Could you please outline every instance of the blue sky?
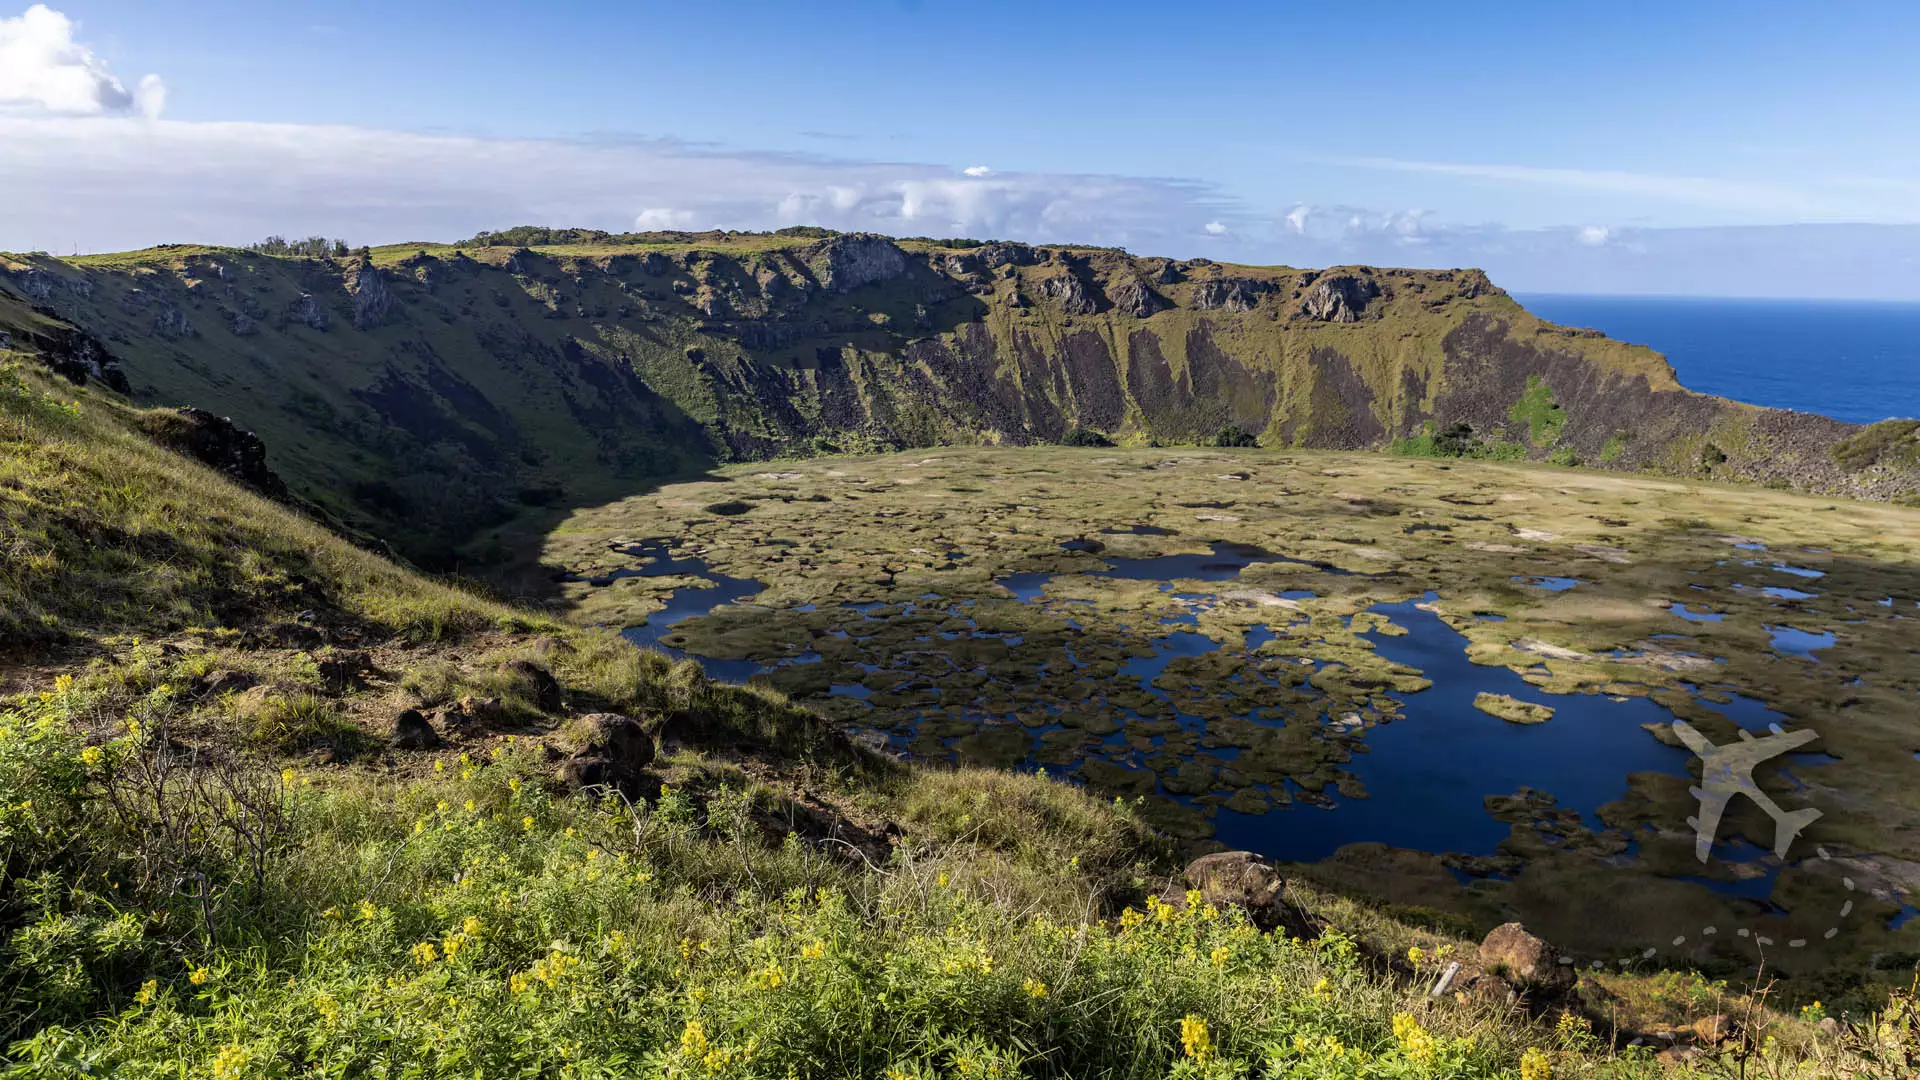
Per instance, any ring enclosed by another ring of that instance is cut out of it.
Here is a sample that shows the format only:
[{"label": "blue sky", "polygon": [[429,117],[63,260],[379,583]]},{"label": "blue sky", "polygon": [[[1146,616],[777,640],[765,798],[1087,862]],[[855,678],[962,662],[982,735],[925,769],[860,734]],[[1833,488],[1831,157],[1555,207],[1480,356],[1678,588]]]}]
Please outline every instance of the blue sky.
[{"label": "blue sky", "polygon": [[[447,237],[523,220],[600,226],[761,227],[806,221],[887,231],[1119,243],[1139,251],[1260,262],[1485,265],[1512,288],[1584,291],[1806,294],[1808,273],[1853,277],[1811,285],[1841,295],[1920,297],[1920,143],[1911,130],[1920,110],[1920,4],[1418,4],[854,3],[829,4],[187,3],[57,0],[35,18],[1,3],[0,50],[32,48],[32,62],[0,74],[0,178],[0,247],[118,247],[178,238],[240,242],[261,231],[345,233],[358,242]],[[97,105],[73,94],[75,64],[95,83]]]}]

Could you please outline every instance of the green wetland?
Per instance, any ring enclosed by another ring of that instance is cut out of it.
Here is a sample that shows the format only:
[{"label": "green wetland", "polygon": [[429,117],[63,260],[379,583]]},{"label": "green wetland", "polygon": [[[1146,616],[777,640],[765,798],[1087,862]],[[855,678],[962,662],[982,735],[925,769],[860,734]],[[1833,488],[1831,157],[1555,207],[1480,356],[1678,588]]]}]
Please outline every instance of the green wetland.
[{"label": "green wetland", "polygon": [[[1198,848],[1225,845],[1296,862],[1321,883],[1456,925],[1520,918],[1586,961],[1748,962],[1757,950],[1791,971],[1854,966],[1915,949],[1907,919],[1920,881],[1912,652],[1920,647],[1920,512],[1706,484],[1523,465],[1304,452],[990,448],[746,465],[575,514],[549,537],[545,560],[584,620],[623,628],[632,641],[698,659],[715,678],[768,686],[903,758],[1041,770],[1138,804],[1149,821]],[[1733,800],[1707,862],[1694,858],[1697,763],[1669,726],[1684,719],[1719,745],[1778,728],[1817,730],[1820,740],[1757,768],[1758,787],[1782,807],[1821,810],[1783,860],[1773,856],[1773,821],[1749,799]]]}]

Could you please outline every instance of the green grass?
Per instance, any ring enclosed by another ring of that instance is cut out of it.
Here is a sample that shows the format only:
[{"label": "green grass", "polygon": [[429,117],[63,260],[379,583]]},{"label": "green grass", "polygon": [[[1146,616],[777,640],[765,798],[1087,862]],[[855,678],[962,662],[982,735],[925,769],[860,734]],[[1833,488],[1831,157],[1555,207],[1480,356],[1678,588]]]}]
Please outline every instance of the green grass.
[{"label": "green grass", "polygon": [[1526,390],[1510,409],[1509,417],[1515,424],[1523,424],[1527,427],[1529,441],[1536,446],[1548,445],[1557,439],[1567,420],[1565,411],[1554,401],[1550,387],[1540,375],[1528,375]]},{"label": "green grass", "polygon": [[0,644],[48,644],[106,634],[262,621],[320,607],[395,633],[425,640],[490,624],[508,615],[508,609],[471,594],[403,572],[385,560],[350,545],[287,508],[246,491],[211,470],[156,446],[133,431],[134,413],[17,365],[0,366],[0,519],[6,526],[8,550],[0,566]]}]

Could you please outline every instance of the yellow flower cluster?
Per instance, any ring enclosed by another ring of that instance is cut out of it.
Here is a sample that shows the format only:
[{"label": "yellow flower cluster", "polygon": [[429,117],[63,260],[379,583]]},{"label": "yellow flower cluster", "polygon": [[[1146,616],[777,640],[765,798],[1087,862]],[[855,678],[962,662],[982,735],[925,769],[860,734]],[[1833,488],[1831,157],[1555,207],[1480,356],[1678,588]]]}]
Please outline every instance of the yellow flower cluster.
[{"label": "yellow flower cluster", "polygon": [[1183,1050],[1187,1056],[1202,1064],[1211,1060],[1215,1051],[1213,1039],[1207,1021],[1203,1018],[1189,1014],[1180,1021],[1180,1037]]},{"label": "yellow flower cluster", "polygon": [[1023,988],[1030,997],[1037,999],[1047,997],[1049,989],[1046,983],[1037,979],[1027,978],[1023,984]]},{"label": "yellow flower cluster", "polygon": [[157,994],[158,986],[157,980],[147,980],[134,995],[135,1003],[142,1006],[150,1004]]},{"label": "yellow flower cluster", "polygon": [[436,962],[438,958],[438,951],[434,943],[429,941],[422,941],[411,948],[410,953],[415,962],[424,968]]},{"label": "yellow flower cluster", "polygon": [[770,990],[779,988],[785,980],[783,971],[777,963],[769,963],[764,967],[757,970],[750,975],[750,982],[759,989]]},{"label": "yellow flower cluster", "polygon": [[1392,1028],[1395,1039],[1403,1053],[1416,1064],[1426,1066],[1433,1062],[1439,1050],[1438,1040],[1409,1013],[1398,1013],[1393,1017]]},{"label": "yellow flower cluster", "polygon": [[1552,1080],[1552,1066],[1549,1054],[1537,1047],[1531,1047],[1523,1054],[1520,1063],[1520,1080]]},{"label": "yellow flower cluster", "polygon": [[246,1075],[246,1071],[252,1057],[245,1048],[235,1045],[228,1045],[221,1048],[214,1060],[211,1073],[214,1080],[239,1080]]},{"label": "yellow flower cluster", "polygon": [[192,969],[189,973],[189,982],[195,985],[203,985],[209,980],[210,976],[209,969],[205,966],[200,966]]}]

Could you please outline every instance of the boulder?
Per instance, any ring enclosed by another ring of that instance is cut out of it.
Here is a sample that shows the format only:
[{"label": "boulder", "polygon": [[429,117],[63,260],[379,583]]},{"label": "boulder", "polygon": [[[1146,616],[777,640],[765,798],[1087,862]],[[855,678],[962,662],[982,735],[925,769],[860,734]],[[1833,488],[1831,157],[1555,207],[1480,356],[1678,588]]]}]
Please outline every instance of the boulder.
[{"label": "boulder", "polygon": [[1243,909],[1255,926],[1266,931],[1283,929],[1293,936],[1316,937],[1320,928],[1315,922],[1284,899],[1284,880],[1269,859],[1244,850],[1205,854],[1189,864],[1183,875],[1187,888],[1200,892],[1205,902],[1222,907],[1231,906]]},{"label": "boulder", "polygon": [[422,714],[416,710],[409,708],[399,712],[393,721],[392,740],[396,748],[408,750],[422,750],[434,748],[440,744],[440,737]]},{"label": "boulder", "polygon": [[634,719],[620,714],[600,713],[580,718],[587,731],[586,741],[574,753],[563,760],[558,771],[559,780],[575,789],[587,787],[615,787],[631,795],[644,779],[643,771],[656,757],[656,747],[652,736]]},{"label": "boulder", "polygon": [[555,677],[544,667],[525,659],[515,659],[502,664],[501,670],[527,684],[530,689],[535,707],[544,712],[559,712],[564,706],[563,691]]},{"label": "boulder", "polygon": [[1578,977],[1570,963],[1565,963],[1558,951],[1542,939],[1528,932],[1520,922],[1510,922],[1497,927],[1483,940],[1478,953],[1479,964],[1483,969],[1498,975],[1537,1004],[1562,998],[1577,985]]}]

